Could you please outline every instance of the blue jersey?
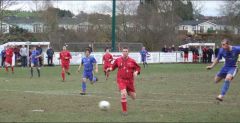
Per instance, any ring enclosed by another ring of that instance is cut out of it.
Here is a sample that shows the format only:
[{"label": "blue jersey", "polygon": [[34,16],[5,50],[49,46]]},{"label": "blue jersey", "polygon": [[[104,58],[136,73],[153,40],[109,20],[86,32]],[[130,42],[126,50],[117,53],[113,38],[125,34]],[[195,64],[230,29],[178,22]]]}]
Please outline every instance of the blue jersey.
[{"label": "blue jersey", "polygon": [[31,61],[34,62],[38,62],[38,58],[35,58],[40,55],[39,51],[37,50],[33,50],[31,53]]},{"label": "blue jersey", "polygon": [[232,46],[232,50],[230,51],[226,51],[222,48],[220,48],[217,58],[218,60],[222,59],[223,56],[225,59],[225,65],[223,66],[228,67],[233,67],[237,66],[237,62],[240,52],[240,46]]},{"label": "blue jersey", "polygon": [[84,71],[86,72],[93,71],[93,66],[95,62],[96,64],[96,59],[94,57],[90,56],[88,57],[83,57],[81,63],[84,67]]},{"label": "blue jersey", "polygon": [[148,54],[147,50],[142,50],[140,51],[141,57],[146,57],[147,53]]}]

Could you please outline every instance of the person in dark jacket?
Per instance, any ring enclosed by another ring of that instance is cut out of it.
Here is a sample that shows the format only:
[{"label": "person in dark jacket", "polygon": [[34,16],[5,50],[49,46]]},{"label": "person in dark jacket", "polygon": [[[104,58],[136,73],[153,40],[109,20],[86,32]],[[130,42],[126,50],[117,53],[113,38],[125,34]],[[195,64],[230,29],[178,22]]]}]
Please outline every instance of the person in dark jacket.
[{"label": "person in dark jacket", "polygon": [[214,51],[215,58],[216,58],[219,52],[219,46],[216,46],[215,50]]},{"label": "person in dark jacket", "polygon": [[209,47],[207,51],[207,62],[210,63],[212,62],[212,56],[214,52],[213,51],[212,47]]},{"label": "person in dark jacket", "polygon": [[53,59],[54,51],[51,46],[47,51],[47,56],[48,62],[48,66],[52,66],[53,64]]},{"label": "person in dark jacket", "polygon": [[4,66],[6,55],[6,47],[4,47],[4,48],[1,52],[1,56],[2,58],[1,63],[1,67],[5,67]]}]

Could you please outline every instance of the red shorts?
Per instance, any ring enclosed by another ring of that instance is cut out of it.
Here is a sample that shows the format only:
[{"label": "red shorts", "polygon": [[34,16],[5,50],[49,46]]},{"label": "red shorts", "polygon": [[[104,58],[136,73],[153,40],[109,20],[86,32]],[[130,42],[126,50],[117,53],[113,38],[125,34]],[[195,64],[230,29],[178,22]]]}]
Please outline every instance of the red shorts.
[{"label": "red shorts", "polygon": [[127,89],[125,90],[128,92],[135,92],[134,82],[133,79],[128,80],[130,79],[117,79],[117,82],[119,90]]},{"label": "red shorts", "polygon": [[5,63],[12,65],[12,58],[6,58],[5,61]]},{"label": "red shorts", "polygon": [[111,67],[111,64],[104,64],[103,67],[103,71],[106,71],[107,68]]},{"label": "red shorts", "polygon": [[188,58],[188,54],[184,54],[184,58]]},{"label": "red shorts", "polygon": [[193,59],[198,59],[198,55],[193,55]]},{"label": "red shorts", "polygon": [[62,68],[66,69],[67,71],[69,68],[69,64],[62,64],[62,66],[61,64]]}]

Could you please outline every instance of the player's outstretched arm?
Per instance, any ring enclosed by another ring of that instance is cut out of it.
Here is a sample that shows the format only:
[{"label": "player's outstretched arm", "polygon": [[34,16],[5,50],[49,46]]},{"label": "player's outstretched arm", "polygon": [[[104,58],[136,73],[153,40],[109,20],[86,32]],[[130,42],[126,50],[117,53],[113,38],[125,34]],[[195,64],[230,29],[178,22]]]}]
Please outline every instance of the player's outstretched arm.
[{"label": "player's outstretched arm", "polygon": [[78,68],[77,72],[81,72],[80,71],[82,64],[80,64]]},{"label": "player's outstretched arm", "polygon": [[95,72],[98,73],[98,65],[99,64],[95,63]]},{"label": "player's outstretched arm", "polygon": [[217,58],[216,57],[211,65],[206,67],[206,69],[210,70],[211,69],[216,65],[219,63],[219,59]]}]

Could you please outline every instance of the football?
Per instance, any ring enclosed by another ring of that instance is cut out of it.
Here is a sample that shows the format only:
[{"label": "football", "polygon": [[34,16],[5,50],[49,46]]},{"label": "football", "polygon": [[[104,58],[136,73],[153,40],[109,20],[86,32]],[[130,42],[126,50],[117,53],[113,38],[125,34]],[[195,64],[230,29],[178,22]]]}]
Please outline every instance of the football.
[{"label": "football", "polygon": [[106,111],[110,109],[110,103],[107,101],[100,101],[99,104],[99,108],[102,110]]}]

